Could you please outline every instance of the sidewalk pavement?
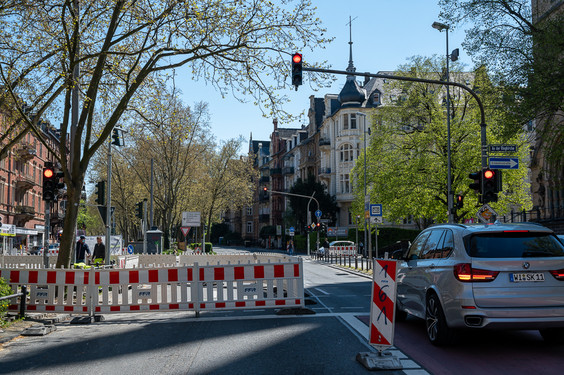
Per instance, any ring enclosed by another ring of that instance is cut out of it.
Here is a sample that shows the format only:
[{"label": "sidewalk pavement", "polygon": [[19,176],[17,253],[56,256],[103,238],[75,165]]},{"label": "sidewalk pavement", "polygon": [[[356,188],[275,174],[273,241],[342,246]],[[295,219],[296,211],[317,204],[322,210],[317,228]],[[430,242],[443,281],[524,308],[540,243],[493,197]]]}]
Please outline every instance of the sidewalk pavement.
[{"label": "sidewalk pavement", "polygon": [[69,320],[72,317],[68,314],[52,314],[54,313],[46,314],[31,314],[27,313],[25,319],[12,321],[8,326],[0,329],[0,349],[4,343],[9,342],[18,337],[28,329],[32,327],[45,326],[51,326],[55,324]]}]

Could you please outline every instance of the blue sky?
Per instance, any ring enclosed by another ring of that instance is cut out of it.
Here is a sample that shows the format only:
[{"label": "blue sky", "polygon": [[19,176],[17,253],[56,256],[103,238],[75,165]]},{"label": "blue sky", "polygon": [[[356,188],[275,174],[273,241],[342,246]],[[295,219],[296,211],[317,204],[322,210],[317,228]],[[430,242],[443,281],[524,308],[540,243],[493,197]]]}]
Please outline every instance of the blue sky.
[{"label": "blue sky", "polygon": [[[440,21],[438,16],[440,11],[436,0],[350,0],[346,2],[334,0],[312,0],[313,5],[317,7],[317,14],[327,30],[327,35],[336,39],[325,49],[303,52],[304,61],[310,62],[327,60],[333,69],[345,70],[348,64],[349,52],[349,16],[353,18],[352,29],[353,53],[354,64],[358,72],[394,71],[399,65],[407,63],[409,58],[413,56],[446,55],[446,34],[432,28],[431,24],[435,21]],[[269,136],[272,131],[272,118],[264,118],[260,110],[251,103],[241,103],[231,97],[223,98],[213,87],[202,82],[185,81],[176,83],[183,92],[183,101],[190,105],[198,101],[208,102],[211,119],[211,129],[217,140],[225,140],[242,135],[247,142],[251,131],[255,140],[269,140]],[[309,96],[323,97],[327,93],[338,94],[345,81],[345,76],[339,76],[330,89],[315,92],[308,86],[307,73],[304,73],[304,85],[297,91],[292,90],[288,94],[293,100],[285,106],[286,110],[296,115],[307,110],[309,106]],[[460,48],[460,60],[469,70],[472,66],[471,60],[461,47],[464,36],[463,30],[453,30],[449,31],[449,50]],[[278,123],[282,127],[299,127],[306,122],[305,116],[301,122],[287,123]],[[246,153],[247,147],[246,143],[241,151]]]}]

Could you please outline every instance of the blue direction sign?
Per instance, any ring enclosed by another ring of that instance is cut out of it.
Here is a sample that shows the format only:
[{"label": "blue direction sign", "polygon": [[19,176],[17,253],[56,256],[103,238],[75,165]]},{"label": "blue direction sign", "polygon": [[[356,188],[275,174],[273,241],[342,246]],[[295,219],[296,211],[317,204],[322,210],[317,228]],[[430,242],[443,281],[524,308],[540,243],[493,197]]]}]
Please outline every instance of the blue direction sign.
[{"label": "blue direction sign", "polygon": [[489,156],[488,161],[489,168],[494,169],[518,169],[519,167],[519,159],[515,157],[490,157]]},{"label": "blue direction sign", "polygon": [[315,211],[315,215],[317,218],[321,218],[322,214],[322,211],[321,210],[317,210]]},{"label": "blue direction sign", "polygon": [[370,207],[370,216],[382,216],[382,204],[371,204]]},{"label": "blue direction sign", "polygon": [[289,234],[290,236],[294,236],[295,232],[295,228],[294,227],[290,227],[289,230]]}]

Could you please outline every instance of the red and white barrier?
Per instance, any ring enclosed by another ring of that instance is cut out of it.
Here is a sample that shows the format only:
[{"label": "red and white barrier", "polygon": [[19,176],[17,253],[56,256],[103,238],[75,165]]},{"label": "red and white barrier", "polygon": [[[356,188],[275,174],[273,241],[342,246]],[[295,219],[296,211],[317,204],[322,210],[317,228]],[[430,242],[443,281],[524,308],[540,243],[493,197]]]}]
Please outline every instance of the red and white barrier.
[{"label": "red and white barrier", "polygon": [[377,347],[380,352],[389,347],[393,344],[395,322],[396,279],[397,269],[397,261],[393,260],[388,260],[374,259],[373,266],[373,278],[372,297],[370,319],[369,343]]},{"label": "red and white barrier", "polygon": [[335,256],[353,256],[357,254],[357,249],[356,245],[352,245],[350,246],[330,246],[329,250],[329,254]]},{"label": "red and white barrier", "polygon": [[[30,295],[27,305],[28,311],[40,312],[95,313],[121,313],[125,312],[191,310],[196,312],[222,309],[300,307],[304,307],[303,268],[300,258],[282,263],[268,263],[213,265],[200,266],[196,263],[190,266],[163,268],[66,270],[26,270],[0,269],[0,276],[7,280],[15,291],[20,285],[29,285]],[[18,304],[9,306],[9,310],[18,310]]]}]

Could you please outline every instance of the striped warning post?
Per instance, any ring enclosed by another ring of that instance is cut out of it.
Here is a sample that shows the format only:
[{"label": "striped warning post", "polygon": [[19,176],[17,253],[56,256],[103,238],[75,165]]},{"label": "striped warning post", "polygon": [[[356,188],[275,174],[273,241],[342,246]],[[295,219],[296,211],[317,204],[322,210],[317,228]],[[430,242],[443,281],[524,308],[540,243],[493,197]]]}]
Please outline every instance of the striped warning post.
[{"label": "striped warning post", "polygon": [[375,259],[373,265],[373,281],[371,305],[369,343],[377,347],[381,351],[393,344],[395,321],[396,280],[397,264],[396,260],[387,260]]}]

